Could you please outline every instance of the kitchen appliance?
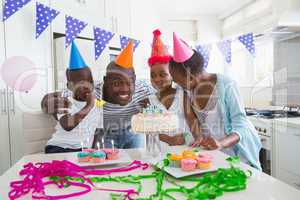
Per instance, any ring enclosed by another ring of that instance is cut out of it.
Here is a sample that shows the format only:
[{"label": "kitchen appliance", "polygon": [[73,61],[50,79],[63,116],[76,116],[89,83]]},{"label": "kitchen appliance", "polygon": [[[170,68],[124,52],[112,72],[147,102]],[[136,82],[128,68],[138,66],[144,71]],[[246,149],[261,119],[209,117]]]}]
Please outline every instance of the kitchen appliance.
[{"label": "kitchen appliance", "polygon": [[250,108],[245,108],[247,115],[257,131],[262,143],[262,148],[260,152],[260,161],[262,166],[263,172],[264,172],[270,175],[275,176],[275,162],[274,145],[273,126],[273,118],[289,118],[300,117],[300,107],[294,106],[296,107],[284,106],[284,107],[277,109],[272,110],[264,109],[263,110]]}]

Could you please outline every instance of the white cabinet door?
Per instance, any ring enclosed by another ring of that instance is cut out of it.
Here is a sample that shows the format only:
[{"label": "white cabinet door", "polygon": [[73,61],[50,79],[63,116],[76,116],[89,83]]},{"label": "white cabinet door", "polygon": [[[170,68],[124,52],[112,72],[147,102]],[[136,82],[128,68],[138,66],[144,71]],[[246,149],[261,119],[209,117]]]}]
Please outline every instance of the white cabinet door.
[{"label": "white cabinet door", "polygon": [[[7,96],[7,87],[5,83],[1,77],[2,77],[0,74],[0,130],[0,158],[1,162],[0,163],[0,175],[10,167],[10,151],[9,146],[10,142],[9,137],[8,117]],[[4,29],[3,22],[0,22],[0,50],[1,48],[0,55],[0,61],[1,65],[4,63],[5,59],[5,50],[4,33]],[[2,20],[2,2],[1,0],[0,8],[1,12],[0,17]]]},{"label": "white cabinet door", "polygon": [[108,28],[112,31],[122,35],[129,36],[131,36],[131,1],[129,0],[107,0],[105,1],[106,7],[106,17],[108,20],[109,24]]},{"label": "white cabinet door", "polygon": [[299,187],[300,181],[300,157],[296,155],[300,150],[300,132],[298,128],[289,127],[287,122],[286,126],[279,125],[275,125],[276,143],[276,164],[277,162],[276,178],[284,181],[291,185]]},{"label": "white cabinet door", "polygon": [[[13,88],[9,88],[8,102],[9,108],[9,116],[12,162],[14,163],[20,159],[26,152],[26,139],[24,133],[24,116],[28,113],[35,113],[41,111],[41,101],[43,97],[49,90],[53,90],[53,78],[52,57],[51,59],[52,51],[51,45],[52,37],[49,26],[37,40],[35,37],[35,13],[36,1],[31,1],[7,20],[5,22],[5,30],[7,59],[10,59],[16,56],[20,57],[31,62],[33,67],[36,70],[27,71],[22,76],[16,78],[16,81],[21,81],[20,84],[23,84],[22,80],[30,79],[31,75],[36,77],[36,81],[32,88],[26,92],[21,92]],[[38,2],[49,5],[49,0],[42,0]],[[18,64],[21,69],[23,67],[22,62]],[[34,125],[29,122],[27,126]],[[27,72],[29,76],[26,75]]]}]

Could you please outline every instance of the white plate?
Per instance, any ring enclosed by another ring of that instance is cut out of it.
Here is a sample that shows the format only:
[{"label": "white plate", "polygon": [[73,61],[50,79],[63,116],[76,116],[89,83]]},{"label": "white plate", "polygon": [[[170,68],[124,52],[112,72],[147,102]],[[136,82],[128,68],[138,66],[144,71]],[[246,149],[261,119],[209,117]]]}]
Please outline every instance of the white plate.
[{"label": "white plate", "polygon": [[[213,159],[211,168],[207,170],[196,169],[196,170],[189,172],[184,171],[180,168],[170,167],[165,167],[165,171],[169,174],[176,178],[179,178],[194,175],[201,174],[207,172],[211,172],[215,171],[219,168],[226,168],[230,167],[229,163],[224,159],[224,155],[223,157],[218,153],[214,151],[208,151],[210,152],[202,151],[201,152],[207,153],[213,156]],[[162,167],[162,162],[160,162],[158,167]]]},{"label": "white plate", "polygon": [[80,166],[100,166],[113,165],[120,164],[131,163],[132,161],[132,160],[126,151],[122,149],[119,149],[119,158],[115,160],[105,160],[105,162],[100,163],[84,162],[82,163],[78,162],[77,153],[69,153],[71,154],[66,157],[67,160],[72,162]]}]

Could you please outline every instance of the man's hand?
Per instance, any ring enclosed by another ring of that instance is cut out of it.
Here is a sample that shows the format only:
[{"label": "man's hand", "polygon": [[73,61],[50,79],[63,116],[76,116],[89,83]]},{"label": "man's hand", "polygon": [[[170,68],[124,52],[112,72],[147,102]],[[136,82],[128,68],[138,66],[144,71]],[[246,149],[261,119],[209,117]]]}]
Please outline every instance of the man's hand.
[{"label": "man's hand", "polygon": [[70,101],[65,97],[61,97],[61,92],[53,92],[55,93],[50,93],[44,96],[44,97],[42,100],[41,104],[43,112],[47,114],[52,114],[54,115],[59,114],[63,114],[68,112],[67,110],[71,105]]}]

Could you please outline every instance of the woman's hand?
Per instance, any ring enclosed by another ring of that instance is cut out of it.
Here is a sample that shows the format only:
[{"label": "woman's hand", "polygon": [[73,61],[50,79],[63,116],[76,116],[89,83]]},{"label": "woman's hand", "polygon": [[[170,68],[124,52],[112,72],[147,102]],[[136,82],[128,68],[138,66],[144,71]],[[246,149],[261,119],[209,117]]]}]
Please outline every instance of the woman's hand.
[{"label": "woman's hand", "polygon": [[200,147],[210,150],[221,150],[223,147],[221,143],[221,142],[210,136],[206,137],[199,137],[196,139],[194,141],[190,146],[195,147]]},{"label": "woman's hand", "polygon": [[224,147],[223,146],[220,141],[219,141],[216,139],[210,136],[208,137],[207,137],[202,140],[200,146],[201,144],[201,148],[202,147],[209,150],[220,150]]}]

